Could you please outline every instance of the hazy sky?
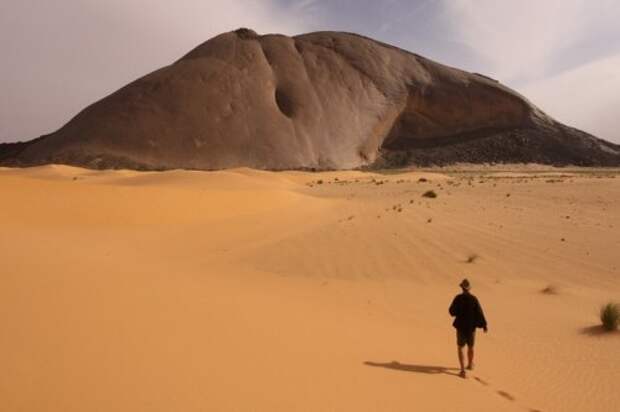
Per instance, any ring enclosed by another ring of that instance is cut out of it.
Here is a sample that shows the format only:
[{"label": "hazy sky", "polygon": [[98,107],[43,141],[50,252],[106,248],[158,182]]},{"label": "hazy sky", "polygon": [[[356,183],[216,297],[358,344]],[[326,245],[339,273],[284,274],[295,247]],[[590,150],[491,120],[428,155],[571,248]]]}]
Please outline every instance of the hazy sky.
[{"label": "hazy sky", "polygon": [[217,34],[241,27],[250,27],[261,33],[279,32],[291,35],[318,30],[340,30],[357,32],[410,50],[446,64],[489,75],[516,89],[556,119],[604,138],[620,143],[620,66],[620,1],[615,0],[245,0],[0,0],[0,141],[26,140],[56,130],[83,108],[138,77],[172,62],[200,43]]}]

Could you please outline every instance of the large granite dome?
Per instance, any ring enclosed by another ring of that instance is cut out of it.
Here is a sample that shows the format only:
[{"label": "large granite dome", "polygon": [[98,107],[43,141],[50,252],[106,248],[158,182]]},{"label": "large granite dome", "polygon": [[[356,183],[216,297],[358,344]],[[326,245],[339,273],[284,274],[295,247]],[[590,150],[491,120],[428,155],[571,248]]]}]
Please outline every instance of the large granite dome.
[{"label": "large granite dome", "polygon": [[144,76],[85,109],[58,131],[26,143],[0,145],[0,163],[7,165],[32,165],[54,162],[97,168],[167,169],[172,168],[217,169],[243,166],[267,169],[344,169],[368,166],[386,167],[413,164],[443,164],[457,162],[534,162],[555,164],[620,165],[620,147],[554,121],[516,92],[485,76],[448,67],[411,53],[355,34],[336,32],[321,32],[289,37],[281,35],[258,35],[249,29],[239,29],[208,40],[171,65]]}]

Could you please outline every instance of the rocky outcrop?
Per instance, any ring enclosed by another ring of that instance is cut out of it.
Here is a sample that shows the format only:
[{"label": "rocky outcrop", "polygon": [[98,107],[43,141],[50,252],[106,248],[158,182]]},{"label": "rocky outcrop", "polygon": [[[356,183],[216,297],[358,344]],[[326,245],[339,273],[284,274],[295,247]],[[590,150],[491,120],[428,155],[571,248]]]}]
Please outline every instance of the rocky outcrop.
[{"label": "rocky outcrop", "polygon": [[216,169],[244,166],[265,169],[345,169],[369,166],[385,167],[415,164],[443,164],[457,162],[530,162],[587,165],[620,165],[620,147],[556,122],[514,91],[487,77],[445,66],[409,52],[355,34],[335,32],[320,32],[291,37],[280,35],[259,35],[247,28],[220,35],[202,44],[174,63],[135,81],[85,109],[58,131],[30,142],[0,148],[0,164],[31,165],[55,162],[97,168],[167,169],[173,168]]}]

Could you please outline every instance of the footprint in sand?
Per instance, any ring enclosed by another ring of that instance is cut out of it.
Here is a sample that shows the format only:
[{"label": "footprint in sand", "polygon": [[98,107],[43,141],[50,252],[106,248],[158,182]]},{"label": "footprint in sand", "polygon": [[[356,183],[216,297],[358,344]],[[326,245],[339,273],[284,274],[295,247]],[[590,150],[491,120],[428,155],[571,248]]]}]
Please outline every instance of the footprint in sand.
[{"label": "footprint in sand", "polygon": [[[505,399],[513,402],[517,399],[514,396],[507,392],[505,391],[499,390],[495,392]],[[486,381],[479,377],[475,376],[473,377],[476,381],[484,386],[490,386],[490,384]],[[529,412],[542,412],[541,410],[531,408],[533,409],[529,409]]]},{"label": "footprint in sand", "polygon": [[498,393],[498,394],[506,399],[507,399],[511,401],[515,401],[515,398],[510,394],[504,391],[500,390],[496,392]]},{"label": "footprint in sand", "polygon": [[476,381],[477,381],[483,385],[486,386],[490,385],[487,383],[489,382],[487,382],[482,379],[478,377],[474,377]]}]

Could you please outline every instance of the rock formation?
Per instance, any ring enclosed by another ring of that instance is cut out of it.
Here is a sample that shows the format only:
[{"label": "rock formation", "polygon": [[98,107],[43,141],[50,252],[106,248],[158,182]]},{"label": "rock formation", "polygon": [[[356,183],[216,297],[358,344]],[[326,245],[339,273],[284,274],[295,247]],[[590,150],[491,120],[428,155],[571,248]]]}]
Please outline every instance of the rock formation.
[{"label": "rock formation", "polygon": [[620,147],[556,122],[514,91],[485,76],[448,67],[412,53],[355,34],[336,32],[319,32],[290,37],[279,35],[259,35],[249,29],[239,29],[208,40],[174,63],[145,76],[86,108],[59,130],[29,142],[0,146],[0,163],[7,165],[29,165],[59,163],[98,168],[168,169],[172,168],[217,169],[243,166],[265,169],[345,169],[369,166],[381,167],[462,162],[534,162],[551,164],[620,165]]}]

